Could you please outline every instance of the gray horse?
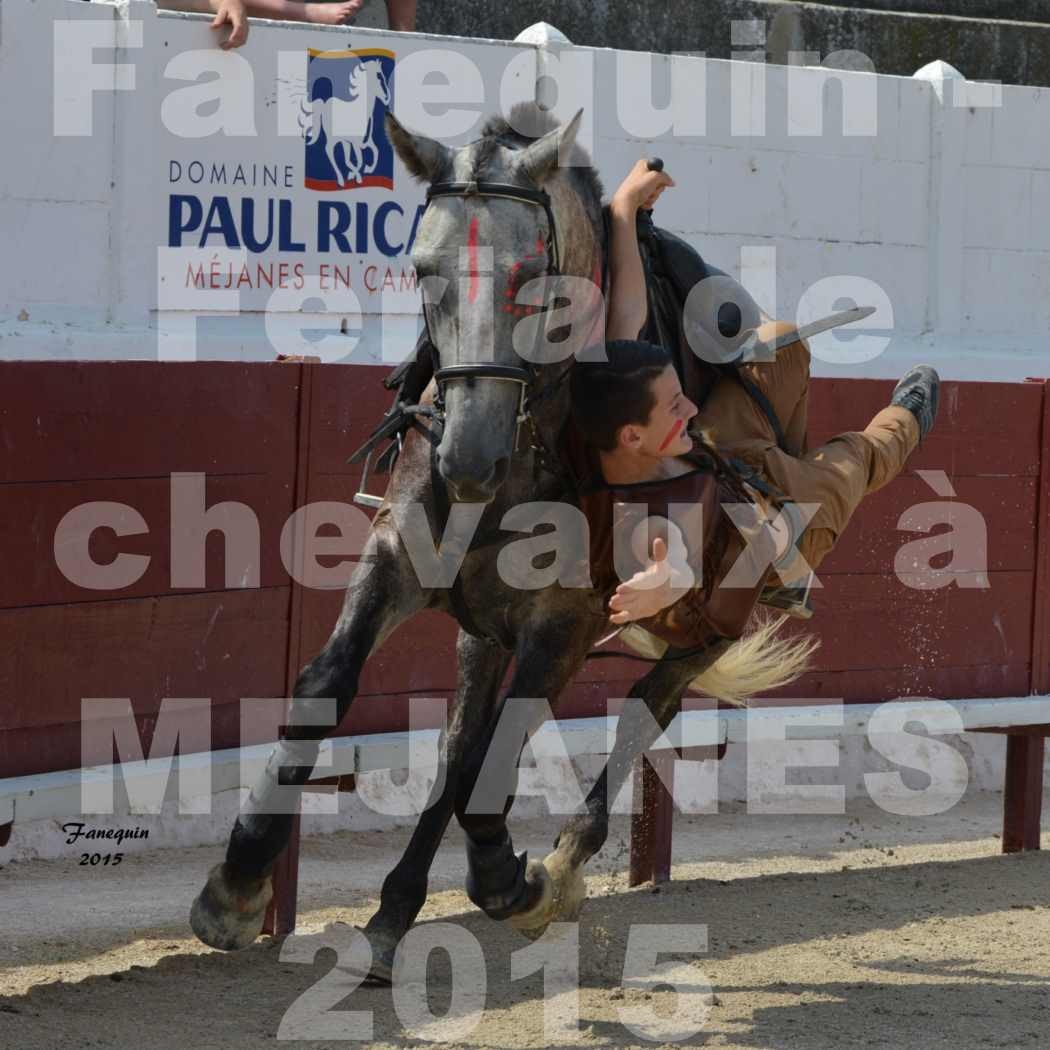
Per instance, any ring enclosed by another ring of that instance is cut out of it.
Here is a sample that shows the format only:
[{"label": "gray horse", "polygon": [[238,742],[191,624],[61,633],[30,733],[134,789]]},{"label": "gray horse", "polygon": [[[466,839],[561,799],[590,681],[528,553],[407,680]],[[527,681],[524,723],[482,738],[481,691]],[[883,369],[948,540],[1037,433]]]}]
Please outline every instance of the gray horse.
[{"label": "gray horse", "polygon": [[[588,795],[584,809],[567,822],[543,863],[515,853],[507,827],[522,742],[545,718],[547,702],[511,698],[545,698],[554,704],[607,624],[603,601],[568,559],[544,587],[507,583],[509,547],[522,538],[506,531],[505,515],[529,503],[577,505],[572,485],[557,463],[558,438],[568,415],[568,360],[550,352],[553,324],[565,325],[564,310],[541,310],[533,347],[514,339],[521,310],[499,308],[510,299],[501,282],[553,274],[589,279],[601,270],[601,183],[575,138],[582,111],[563,127],[533,105],[488,120],[479,139],[457,150],[406,129],[388,113],[388,135],[410,172],[434,190],[411,255],[422,281],[441,278],[446,290],[425,306],[429,337],[439,352],[439,372],[421,401],[420,426],[409,432],[330,639],[297,677],[289,725],[233,828],[225,861],[213,869],[191,912],[191,926],[204,943],[224,950],[245,947],[258,937],[272,892],[272,866],[288,841],[298,796],[314,767],[321,738],[343,719],[357,690],[362,664],[396,627],[424,608],[439,608],[458,619],[458,685],[434,791],[401,860],[383,882],[380,907],[365,929],[373,949],[372,978],[389,981],[396,946],[415,920],[426,899],[428,870],[453,814],[467,836],[467,896],[485,912],[536,938],[553,922],[575,919],[584,898],[582,865],[602,847],[608,833],[608,799],[614,798],[637,757],[672,719],[688,685],[749,682],[749,694],[770,686],[783,671],[762,638],[717,644],[680,660],[670,651],[635,684],[630,695],[641,700],[620,718],[610,759]],[[420,572],[420,533],[438,555]],[[471,805],[480,778],[492,806]],[[499,687],[513,659],[514,670],[504,695]],[[334,719],[320,698],[336,698]]]}]

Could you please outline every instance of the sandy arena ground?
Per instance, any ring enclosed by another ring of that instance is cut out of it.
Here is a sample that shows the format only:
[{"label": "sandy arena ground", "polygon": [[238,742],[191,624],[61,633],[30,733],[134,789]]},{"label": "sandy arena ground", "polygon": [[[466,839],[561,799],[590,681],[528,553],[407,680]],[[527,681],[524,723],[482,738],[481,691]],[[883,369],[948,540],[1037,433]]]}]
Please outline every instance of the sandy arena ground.
[{"label": "sandy arena ground", "polygon": [[[628,931],[632,924],[707,924],[710,949],[692,964],[711,984],[713,997],[692,991],[683,1009],[701,1030],[674,1045],[805,1050],[851,1047],[919,1048],[1050,1047],[1050,853],[999,855],[999,795],[984,794],[937,818],[896,818],[867,803],[851,803],[846,817],[757,817],[724,803],[720,815],[676,818],[674,882],[658,888],[627,889],[625,827],[620,818],[603,853],[590,864],[589,897],[579,928],[579,1028],[577,1037],[544,1038],[542,975],[511,978],[511,955],[529,942],[472,909],[460,889],[464,864],[459,832],[450,832],[437,860],[421,922],[450,921],[471,932],[483,949],[488,977],[484,1014],[472,1031],[457,1039],[428,1031],[438,1044],[472,1047],[653,1047],[623,1024],[618,1011],[634,1008],[669,1017],[680,1001],[670,989],[620,988]],[[155,1050],[257,1047],[274,1040],[291,1004],[330,973],[333,990],[316,1010],[300,1001],[300,1010],[335,1025],[328,1035],[295,1044],[313,1047],[350,1046],[345,1011],[372,1011],[375,1047],[433,1046],[398,1018],[391,989],[360,987],[334,967],[336,955],[320,945],[325,928],[345,938],[371,914],[381,881],[408,836],[400,831],[331,835],[304,841],[299,933],[282,946],[266,937],[238,955],[213,952],[194,941],[185,920],[192,899],[221,849],[202,847],[131,855],[116,869],[78,867],[75,859],[9,865],[0,872],[4,941],[0,954],[0,1047],[53,1050],[87,1046]],[[450,1003],[450,958],[436,951],[430,963],[430,1008],[440,1017]],[[554,834],[545,821],[514,825],[516,845],[542,858]],[[400,989],[408,1005],[419,1004],[418,985]],[[566,960],[565,942],[551,957]],[[313,989],[323,999],[328,984]]]}]

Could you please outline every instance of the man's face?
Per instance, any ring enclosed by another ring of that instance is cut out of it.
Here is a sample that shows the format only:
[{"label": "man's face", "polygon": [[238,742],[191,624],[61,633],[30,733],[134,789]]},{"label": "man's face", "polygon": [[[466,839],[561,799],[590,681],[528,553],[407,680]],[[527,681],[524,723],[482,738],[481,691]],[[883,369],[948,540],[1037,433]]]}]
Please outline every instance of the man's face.
[{"label": "man's face", "polygon": [[651,381],[649,389],[655,400],[648,419],[644,425],[630,424],[620,429],[619,439],[621,446],[637,454],[653,458],[663,458],[677,456],[692,451],[692,442],[687,433],[686,425],[698,412],[697,406],[684,395],[676,370],[669,364],[660,375]]}]

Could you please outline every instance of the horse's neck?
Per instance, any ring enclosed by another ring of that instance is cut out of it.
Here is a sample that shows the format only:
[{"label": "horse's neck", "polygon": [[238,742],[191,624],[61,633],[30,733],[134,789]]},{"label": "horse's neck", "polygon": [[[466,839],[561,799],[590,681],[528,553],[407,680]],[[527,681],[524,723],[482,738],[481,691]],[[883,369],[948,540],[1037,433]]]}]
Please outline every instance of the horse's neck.
[{"label": "horse's neck", "polygon": [[[575,215],[585,224],[586,237],[574,230],[558,231],[564,276],[593,280],[596,276],[600,282],[603,267],[600,217],[596,229],[586,205],[565,175],[565,188],[580,205]],[[550,365],[541,381],[545,390],[548,383],[556,383],[556,389],[535,411],[534,415],[543,455],[557,461],[559,443],[570,412],[569,377],[566,373],[572,366],[572,361],[564,363],[565,373],[555,371],[562,366]],[[604,302],[601,306],[604,316]],[[604,332],[604,322],[600,330]]]},{"label": "horse's neck", "polygon": [[561,272],[569,276],[592,279],[596,271],[600,274],[603,248],[601,231],[603,227],[600,202],[593,205],[597,212],[596,218],[592,220],[590,203],[582,198],[574,185],[569,169],[562,169],[560,176],[549,184],[556,215],[560,212],[562,217],[557,234],[561,255]]}]

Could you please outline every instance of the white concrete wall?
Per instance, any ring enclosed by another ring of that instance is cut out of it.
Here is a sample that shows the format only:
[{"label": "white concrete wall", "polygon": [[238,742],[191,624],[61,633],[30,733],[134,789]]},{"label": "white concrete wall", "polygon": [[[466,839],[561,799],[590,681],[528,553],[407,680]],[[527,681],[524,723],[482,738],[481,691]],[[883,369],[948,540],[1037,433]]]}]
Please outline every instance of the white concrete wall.
[{"label": "white concrete wall", "polygon": [[[557,113],[566,116],[585,106],[584,137],[610,192],[640,153],[660,154],[678,183],[657,205],[656,221],[685,236],[714,264],[740,277],[764,307],[780,316],[805,320],[829,310],[841,292],[878,307],[868,340],[815,339],[815,374],[894,376],[916,359],[930,360],[953,378],[1015,379],[1047,373],[1050,269],[1050,91],[952,82],[584,48],[541,53],[528,45],[389,32],[257,22],[245,49],[221,53],[204,17],[158,12],[151,3],[85,4],[77,0],[7,0],[0,11],[0,93],[8,161],[0,175],[0,358],[227,358],[269,361],[277,350],[303,349],[297,329],[309,328],[325,360],[368,362],[396,359],[408,351],[417,328],[416,294],[404,290],[385,303],[385,329],[380,326],[379,296],[358,285],[364,316],[359,339],[337,334],[346,311],[330,301],[328,312],[296,295],[185,293],[185,259],[166,247],[169,195],[188,187],[169,183],[172,164],[290,164],[294,183],[278,192],[295,208],[296,232],[307,231],[318,200],[364,201],[373,212],[391,199],[409,214],[424,195],[398,163],[393,187],[324,194],[302,188],[303,142],[293,121],[307,49],[389,48],[399,64],[420,51],[442,47],[468,59],[479,71],[476,98],[452,108],[469,114],[449,143],[469,142],[487,114],[535,93],[537,71],[559,79]],[[236,133],[186,138],[171,114],[193,93],[214,94],[205,81],[217,77],[248,114]],[[102,80],[134,76],[134,90],[88,92],[77,65],[124,64],[127,74],[101,71]],[[414,121],[409,78],[395,79],[394,112],[419,130],[433,134],[443,107]],[[388,259],[374,251],[341,257],[360,276],[371,263],[411,269],[405,252]],[[87,96],[93,123],[90,135],[57,134]],[[202,200],[222,191],[236,208],[244,197],[266,201],[258,188],[200,186]],[[303,261],[310,273],[332,258],[309,248],[304,254],[266,253],[269,261]],[[199,83],[175,78],[179,62],[194,64]],[[649,109],[665,108],[669,94],[676,100],[673,125]],[[291,134],[278,134],[282,119],[291,119]],[[100,48],[86,58],[88,37]]]}]

